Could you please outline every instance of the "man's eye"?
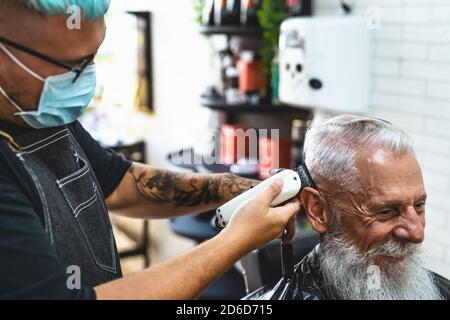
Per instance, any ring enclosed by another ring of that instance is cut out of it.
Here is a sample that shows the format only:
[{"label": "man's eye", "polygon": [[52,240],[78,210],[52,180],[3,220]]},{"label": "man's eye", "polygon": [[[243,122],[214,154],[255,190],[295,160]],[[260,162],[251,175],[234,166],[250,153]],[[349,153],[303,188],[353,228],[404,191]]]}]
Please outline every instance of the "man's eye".
[{"label": "man's eye", "polygon": [[395,214],[395,210],[391,209],[384,209],[382,210],[381,210],[377,213],[382,216],[387,216]]},{"label": "man's eye", "polygon": [[417,204],[416,203],[415,208],[417,210],[423,210],[425,207],[425,202],[422,202]]},{"label": "man's eye", "polygon": [[401,213],[401,209],[397,207],[387,207],[389,208],[380,209],[377,213],[380,217],[387,218],[399,215]]}]

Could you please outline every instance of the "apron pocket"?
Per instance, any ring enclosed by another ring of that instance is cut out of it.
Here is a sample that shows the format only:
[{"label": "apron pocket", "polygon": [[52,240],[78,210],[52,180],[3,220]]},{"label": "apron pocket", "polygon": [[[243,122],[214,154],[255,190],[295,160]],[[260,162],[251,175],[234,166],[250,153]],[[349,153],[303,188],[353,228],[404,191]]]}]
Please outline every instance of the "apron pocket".
[{"label": "apron pocket", "polygon": [[80,169],[56,181],[58,186],[71,210],[82,232],[93,258],[98,266],[104,270],[114,273],[116,273],[115,243],[109,218],[102,196],[91,174],[90,168],[84,159],[79,158],[80,164]]}]

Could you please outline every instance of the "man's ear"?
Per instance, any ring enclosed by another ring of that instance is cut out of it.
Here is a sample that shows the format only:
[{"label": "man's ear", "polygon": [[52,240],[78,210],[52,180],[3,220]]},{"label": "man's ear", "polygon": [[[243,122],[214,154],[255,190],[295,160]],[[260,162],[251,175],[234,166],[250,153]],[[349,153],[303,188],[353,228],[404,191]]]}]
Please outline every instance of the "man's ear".
[{"label": "man's ear", "polygon": [[305,187],[302,191],[300,195],[300,199],[303,207],[304,207],[307,217],[315,231],[321,234],[325,233],[328,228],[328,221],[324,206],[321,200],[319,191],[315,189],[309,187]]}]

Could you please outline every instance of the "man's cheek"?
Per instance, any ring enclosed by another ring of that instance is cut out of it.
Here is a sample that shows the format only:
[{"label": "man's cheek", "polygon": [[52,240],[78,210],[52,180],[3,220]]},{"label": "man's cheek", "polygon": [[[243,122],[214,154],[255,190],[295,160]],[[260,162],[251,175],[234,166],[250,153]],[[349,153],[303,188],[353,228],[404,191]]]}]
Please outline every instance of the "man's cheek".
[{"label": "man's cheek", "polygon": [[391,238],[391,232],[392,228],[388,223],[384,222],[374,221],[365,231],[364,235],[366,247],[366,251],[380,244],[388,242]]}]

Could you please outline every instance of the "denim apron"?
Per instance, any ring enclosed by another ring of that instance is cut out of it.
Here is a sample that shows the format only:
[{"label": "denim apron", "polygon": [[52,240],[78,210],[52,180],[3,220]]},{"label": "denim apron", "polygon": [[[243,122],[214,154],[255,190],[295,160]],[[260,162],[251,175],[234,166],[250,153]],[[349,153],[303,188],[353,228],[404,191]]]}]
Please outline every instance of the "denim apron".
[{"label": "denim apron", "polygon": [[61,261],[66,267],[75,266],[80,267],[81,282],[83,286],[94,286],[122,277],[114,236],[101,189],[91,166],[85,154],[70,130],[65,126],[50,129],[34,130],[28,133],[14,137],[15,142],[19,145],[20,151],[17,155],[32,179],[39,194],[42,204],[46,231]]}]

